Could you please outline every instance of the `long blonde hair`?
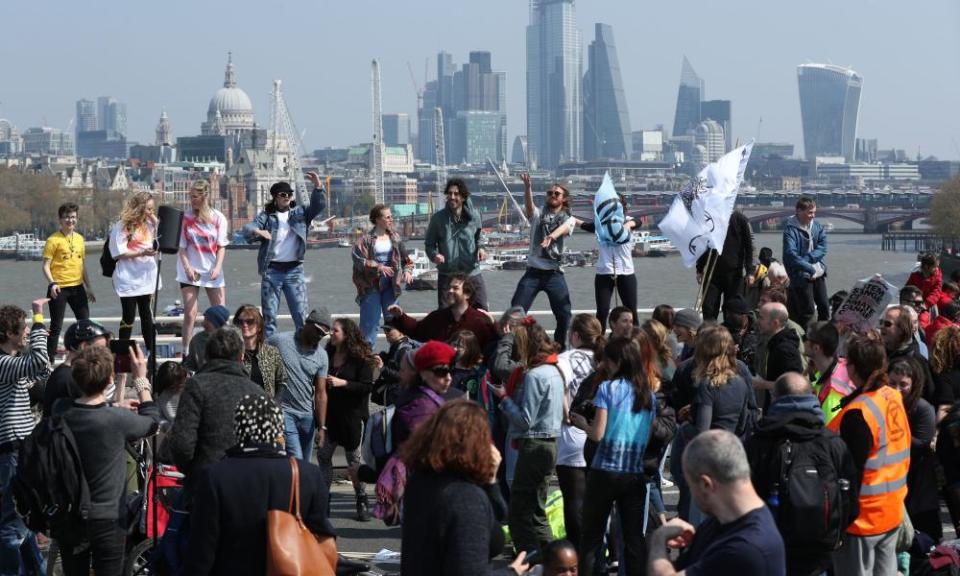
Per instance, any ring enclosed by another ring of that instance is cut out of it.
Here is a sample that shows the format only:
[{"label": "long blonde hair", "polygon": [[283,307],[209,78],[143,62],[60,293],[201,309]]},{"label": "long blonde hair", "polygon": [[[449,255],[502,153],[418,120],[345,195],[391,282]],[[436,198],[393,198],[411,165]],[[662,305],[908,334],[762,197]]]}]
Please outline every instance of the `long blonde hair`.
[{"label": "long blonde hair", "polygon": [[211,187],[209,183],[206,179],[197,179],[191,187],[191,192],[198,192],[203,194],[203,203],[200,209],[195,215],[197,219],[203,222],[210,222],[212,219],[212,210],[210,206],[210,195]]},{"label": "long blonde hair", "polygon": [[707,379],[712,386],[717,387],[724,385],[737,374],[735,356],[735,347],[732,337],[726,328],[716,325],[702,329],[697,335],[695,351],[695,363],[694,376],[696,380]]},{"label": "long blonde hair", "polygon": [[640,326],[644,330],[649,338],[652,345],[660,362],[664,366],[668,366],[674,357],[671,349],[667,342],[668,336],[666,327],[659,321],[652,319],[648,319]]},{"label": "long blonde hair", "polygon": [[145,225],[150,218],[147,212],[147,205],[153,199],[153,195],[149,192],[145,191],[141,191],[128,198],[120,215],[120,223],[123,230],[128,234],[132,234]]}]

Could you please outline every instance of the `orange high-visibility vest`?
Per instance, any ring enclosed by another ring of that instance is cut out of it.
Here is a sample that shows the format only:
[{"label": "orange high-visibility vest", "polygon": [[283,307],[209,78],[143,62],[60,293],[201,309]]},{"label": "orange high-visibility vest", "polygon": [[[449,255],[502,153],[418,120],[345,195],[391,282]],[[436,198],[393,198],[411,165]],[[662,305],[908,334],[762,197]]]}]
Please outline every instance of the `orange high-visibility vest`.
[{"label": "orange high-visibility vest", "polygon": [[844,416],[851,410],[860,410],[871,432],[873,443],[864,468],[859,497],[859,517],[847,528],[848,533],[860,536],[879,535],[890,531],[901,525],[907,491],[907,477],[910,461],[911,434],[907,415],[904,408],[901,393],[886,385],[879,389],[863,393],[848,404],[827,427],[837,433]]}]

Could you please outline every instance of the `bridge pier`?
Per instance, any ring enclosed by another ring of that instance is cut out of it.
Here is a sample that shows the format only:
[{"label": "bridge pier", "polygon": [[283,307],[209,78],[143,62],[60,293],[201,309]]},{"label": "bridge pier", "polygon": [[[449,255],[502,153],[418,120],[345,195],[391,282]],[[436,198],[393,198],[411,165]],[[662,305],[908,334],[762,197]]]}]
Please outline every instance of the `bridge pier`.
[{"label": "bridge pier", "polygon": [[[879,224],[877,210],[872,207],[867,207],[864,212],[864,216],[863,233],[868,234],[879,233],[885,231],[881,229],[881,225]],[[886,229],[886,226],[882,227]]]}]

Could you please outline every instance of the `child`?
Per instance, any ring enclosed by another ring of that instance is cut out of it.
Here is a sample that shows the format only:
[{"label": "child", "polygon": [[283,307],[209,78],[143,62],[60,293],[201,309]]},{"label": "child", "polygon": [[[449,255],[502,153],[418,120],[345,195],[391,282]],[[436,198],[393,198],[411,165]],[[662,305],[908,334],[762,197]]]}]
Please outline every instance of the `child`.
[{"label": "child", "polygon": [[939,261],[937,256],[933,253],[927,253],[921,254],[920,261],[920,269],[911,273],[906,284],[918,287],[921,291],[924,298],[924,309],[929,309],[935,306],[939,303],[942,292],[942,272],[939,267]]},{"label": "child", "polygon": [[461,330],[454,334],[448,343],[457,351],[452,377],[451,388],[464,391],[471,400],[486,406],[484,390],[480,388],[486,370],[483,364],[483,357],[479,342],[474,333],[469,330]]}]

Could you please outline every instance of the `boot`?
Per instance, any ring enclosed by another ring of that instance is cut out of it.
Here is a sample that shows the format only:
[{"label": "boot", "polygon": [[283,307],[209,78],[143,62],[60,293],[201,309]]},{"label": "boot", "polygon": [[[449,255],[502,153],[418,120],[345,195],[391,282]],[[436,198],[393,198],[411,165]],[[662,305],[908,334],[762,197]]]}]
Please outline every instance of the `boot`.
[{"label": "boot", "polygon": [[357,508],[356,520],[362,522],[368,522],[371,518],[368,499],[366,493],[361,493],[356,496],[356,510]]}]

